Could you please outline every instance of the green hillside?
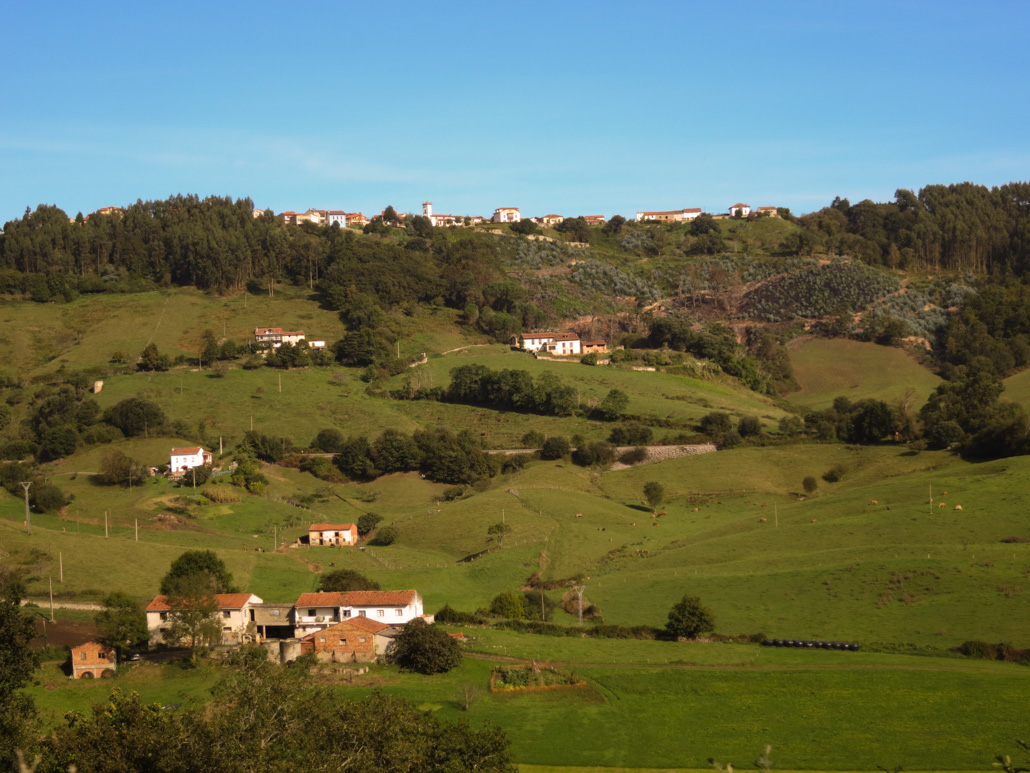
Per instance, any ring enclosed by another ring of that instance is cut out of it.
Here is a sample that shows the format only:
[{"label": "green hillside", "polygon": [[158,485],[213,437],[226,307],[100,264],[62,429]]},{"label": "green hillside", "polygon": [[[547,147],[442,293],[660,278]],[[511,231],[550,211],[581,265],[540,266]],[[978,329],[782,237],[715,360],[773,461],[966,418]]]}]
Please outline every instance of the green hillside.
[{"label": "green hillside", "polygon": [[836,397],[846,397],[853,402],[865,399],[876,399],[892,403],[903,397],[910,388],[914,393],[917,408],[942,380],[901,349],[844,339],[806,338],[790,348],[790,358],[796,380],[800,389],[788,396],[789,402],[807,409],[819,410],[831,406]]}]

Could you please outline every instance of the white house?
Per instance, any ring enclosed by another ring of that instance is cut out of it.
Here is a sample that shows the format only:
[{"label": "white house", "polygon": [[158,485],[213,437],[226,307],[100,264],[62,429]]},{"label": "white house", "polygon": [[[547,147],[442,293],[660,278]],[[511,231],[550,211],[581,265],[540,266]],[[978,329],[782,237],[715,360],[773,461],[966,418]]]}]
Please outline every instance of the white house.
[{"label": "white house", "polygon": [[422,597],[414,590],[386,591],[313,592],[301,594],[295,606],[295,618],[297,635],[301,637],[336,624],[353,617],[365,617],[389,625],[401,625],[424,615]]},{"label": "white house", "polygon": [[515,345],[526,351],[543,351],[558,355],[572,355],[581,353],[581,340],[577,334],[568,332],[562,333],[544,332],[540,333],[528,333],[517,336],[514,340]]},{"label": "white house", "polygon": [[[255,617],[251,605],[262,603],[262,599],[253,593],[235,593],[233,594],[216,594],[215,598],[222,627],[222,644],[242,643],[252,638],[256,632]],[[175,613],[166,596],[158,595],[145,609],[151,644],[164,642],[164,635],[174,618]],[[177,642],[165,642],[172,645]]]},{"label": "white house", "polygon": [[507,207],[496,208],[493,216],[492,221],[496,223],[512,223],[521,221],[521,214],[519,208]]},{"label": "white house", "polygon": [[701,208],[685,208],[685,209],[669,211],[643,211],[635,213],[637,222],[647,221],[668,222],[687,222],[691,221],[703,213]]},{"label": "white house", "polygon": [[173,448],[170,455],[169,472],[174,473],[181,473],[193,468],[213,464],[213,456],[212,452],[205,451],[202,447],[189,447],[187,448]]},{"label": "white house", "polygon": [[548,343],[553,342],[557,334],[550,332],[542,332],[538,333],[529,333],[521,334],[515,338],[514,344],[525,351],[538,351],[545,348]]},{"label": "white house", "polygon": [[285,343],[297,345],[303,342],[311,349],[325,348],[325,340],[307,340],[304,331],[285,331],[281,328],[254,328],[254,338],[256,343],[271,344],[272,348],[278,348]]},{"label": "white house", "polygon": [[335,546],[352,545],[356,543],[358,535],[356,525],[352,523],[346,524],[312,524],[309,528],[309,545],[330,545]]},{"label": "white house", "polygon": [[749,204],[738,202],[729,208],[729,213],[731,217],[747,217],[751,212],[751,208]]}]

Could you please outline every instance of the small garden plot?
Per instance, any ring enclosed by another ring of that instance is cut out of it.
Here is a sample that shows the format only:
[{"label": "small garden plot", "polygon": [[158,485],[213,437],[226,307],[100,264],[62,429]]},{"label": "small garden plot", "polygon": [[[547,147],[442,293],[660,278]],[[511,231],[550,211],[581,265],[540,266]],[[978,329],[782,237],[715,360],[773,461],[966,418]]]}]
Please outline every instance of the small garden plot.
[{"label": "small garden plot", "polygon": [[541,667],[535,664],[525,666],[498,667],[491,673],[490,692],[525,691],[541,691],[585,687],[587,683],[574,672],[560,670],[549,666]]}]

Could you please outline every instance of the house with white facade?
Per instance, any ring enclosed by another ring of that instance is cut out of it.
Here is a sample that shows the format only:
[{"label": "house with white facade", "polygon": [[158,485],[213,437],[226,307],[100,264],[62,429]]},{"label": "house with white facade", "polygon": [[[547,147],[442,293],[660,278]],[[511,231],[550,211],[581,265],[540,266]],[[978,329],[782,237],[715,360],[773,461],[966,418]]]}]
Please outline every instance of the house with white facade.
[{"label": "house with white facade", "polygon": [[254,337],[255,343],[268,344],[275,350],[285,343],[297,346],[303,342],[310,348],[325,348],[325,340],[310,340],[306,339],[304,331],[285,331],[281,328],[262,327],[254,329]]},{"label": "house with white facade", "polygon": [[[261,598],[251,593],[235,593],[231,594],[216,594],[214,597],[218,610],[216,614],[222,626],[221,644],[238,644],[253,640],[256,634],[255,616],[251,606],[263,603]],[[152,600],[146,609],[146,615],[151,644],[165,643],[171,645],[179,643],[165,640],[164,636],[177,614],[166,596],[160,595]]]},{"label": "house with white facade", "polygon": [[519,208],[510,207],[502,207],[496,209],[493,216],[492,221],[496,223],[509,223],[520,222],[522,218]]},{"label": "house with white facade", "polygon": [[581,353],[581,340],[578,334],[567,332],[561,333],[544,332],[540,333],[526,333],[513,337],[512,344],[526,351],[539,352],[541,351],[556,355],[572,355]]},{"label": "house with white facade", "polygon": [[206,451],[201,447],[189,447],[187,448],[173,448],[170,455],[169,472],[174,475],[183,473],[195,467],[202,467],[213,463],[213,453]]},{"label": "house with white facade", "polygon": [[685,208],[685,209],[669,211],[642,211],[636,213],[636,220],[639,222],[645,221],[668,222],[688,222],[693,220],[699,216],[702,212],[701,208]]},{"label": "house with white facade", "polygon": [[374,621],[388,625],[402,625],[413,619],[424,616],[422,597],[414,590],[389,591],[316,592],[301,594],[295,606],[295,620],[297,635],[302,637],[354,617],[367,617]]},{"label": "house with white facade", "polygon": [[751,212],[751,208],[749,204],[738,202],[729,208],[729,213],[730,217],[747,217]]},{"label": "house with white facade", "polygon": [[429,219],[432,226],[436,227],[459,226],[463,226],[466,220],[465,216],[461,216],[446,214],[437,214],[433,212],[433,207],[432,202],[423,202],[423,216]]},{"label": "house with white facade", "polygon": [[557,225],[563,222],[565,217],[557,214],[549,214],[540,218],[541,224],[548,226],[552,226]]},{"label": "house with white facade", "polygon": [[335,546],[354,545],[358,537],[357,526],[351,522],[347,524],[312,524],[309,528],[309,544],[313,546]]}]

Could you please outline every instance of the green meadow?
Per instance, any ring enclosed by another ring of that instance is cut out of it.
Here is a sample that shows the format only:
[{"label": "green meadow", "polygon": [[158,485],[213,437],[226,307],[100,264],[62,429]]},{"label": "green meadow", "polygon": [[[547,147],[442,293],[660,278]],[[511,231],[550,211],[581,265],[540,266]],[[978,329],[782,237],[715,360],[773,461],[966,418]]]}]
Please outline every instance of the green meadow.
[{"label": "green meadow", "polygon": [[[95,600],[115,589],[149,601],[171,562],[185,549],[215,550],[241,586],[269,601],[289,601],[316,587],[321,571],[353,567],[389,588],[417,588],[431,613],[448,604],[465,612],[487,608],[495,594],[524,588],[532,574],[547,580],[580,579],[598,623],[662,627],[671,605],[689,593],[711,607],[720,634],[857,641],[865,648],[857,653],[771,649],[750,645],[536,636],[475,627],[465,629],[471,658],[445,677],[419,677],[382,667],[340,692],[393,691],[450,720],[464,715],[457,696],[466,681],[482,688],[469,718],[500,723],[512,739],[515,759],[532,770],[704,769],[708,757],[748,768],[768,742],[780,770],[982,769],[1027,732],[1022,706],[1030,673],[1025,667],[951,657],[948,650],[971,638],[1029,648],[1025,593],[1030,592],[1030,523],[1021,494],[1030,484],[1027,457],[972,464],[946,452],[814,443],[736,448],[613,470],[584,469],[566,461],[534,461],[446,502],[444,486],[410,473],[332,485],[295,469],[267,466],[268,490],[257,496],[220,481],[195,489],[156,477],[131,488],[99,486],[93,477],[108,446],[88,448],[43,469],[73,500],[59,515],[32,514],[28,535],[22,499],[0,491],[0,561],[26,569],[32,599],[44,606],[52,580],[57,601]],[[248,428],[306,445],[321,428],[374,436],[384,429],[468,428],[492,448],[518,448],[527,431],[604,439],[613,426],[579,417],[557,418],[371,395],[355,369],[229,370],[222,378],[195,368],[143,375],[113,368],[96,400],[103,409],[133,395],[155,401],[186,435],[118,441],[114,446],[147,465],[167,464],[170,447],[204,442],[226,461]],[[244,340],[258,324],[298,328],[331,342],[344,333],[339,319],[295,288],[270,297],[217,298],[190,291],[79,299],[63,306],[4,304],[8,334],[0,343],[8,369],[30,376],[103,365],[118,350],[132,360],[150,340],[164,353],[194,355],[204,329]],[[446,386],[452,368],[471,363],[557,375],[588,404],[619,388],[629,395],[629,412],[689,426],[710,411],[758,417],[773,431],[785,408],[726,379],[700,380],[670,374],[540,360],[462,331],[448,309],[399,321],[402,357],[426,352],[428,361],[390,379],[387,388]],[[808,340],[790,353],[800,388],[788,401],[801,408],[826,408],[837,396],[898,400],[911,387],[922,402],[939,380],[901,350],[843,341]],[[115,683],[71,683],[54,667],[45,667],[32,694],[50,717],[102,701],[113,684],[162,704],[191,705],[205,701],[218,670],[144,664],[129,668]],[[584,690],[527,695],[489,694],[485,689],[492,663],[502,658],[545,661],[573,668],[589,682]],[[353,522],[375,511],[399,532],[394,545],[352,550],[297,545],[313,522]],[[665,488],[658,516],[643,501],[644,485],[655,480]],[[501,547],[488,541],[487,529],[501,520],[512,528]],[[1026,380],[1014,376],[1005,396],[1021,400]],[[558,609],[555,622],[575,626],[575,616]],[[819,486],[806,495],[801,482],[811,475]],[[822,478],[832,468],[841,472],[835,484]],[[547,591],[556,603],[568,590]]]},{"label": "green meadow", "polygon": [[892,404],[905,396],[910,388],[914,394],[917,409],[942,380],[903,350],[864,342],[839,339],[806,338],[790,349],[790,358],[796,380],[800,389],[788,396],[789,402],[807,409],[820,410],[831,406],[835,398],[843,396],[854,402],[865,399],[882,400]]}]

